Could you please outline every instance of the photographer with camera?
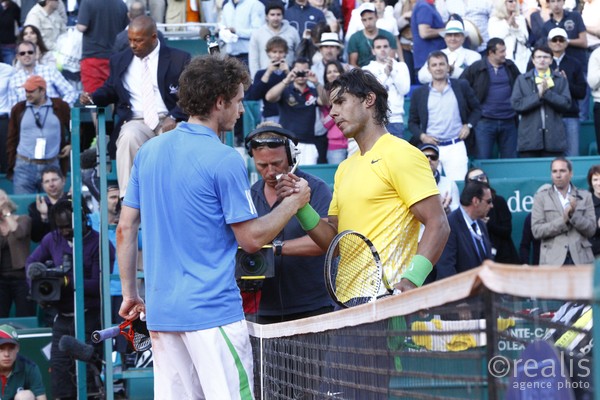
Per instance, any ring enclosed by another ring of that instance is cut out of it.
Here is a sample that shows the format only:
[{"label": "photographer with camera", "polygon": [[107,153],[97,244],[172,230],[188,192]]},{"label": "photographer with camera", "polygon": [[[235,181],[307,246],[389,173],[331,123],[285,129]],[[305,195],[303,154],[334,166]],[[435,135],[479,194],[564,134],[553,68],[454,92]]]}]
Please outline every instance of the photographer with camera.
[{"label": "photographer with camera", "polygon": [[[40,244],[27,260],[28,270],[28,277],[31,282],[31,290],[32,298],[45,303],[45,299],[58,310],[52,329],[51,366],[52,392],[54,396],[63,399],[76,398],[77,390],[75,383],[75,361],[58,347],[59,341],[63,335],[75,336],[74,303],[74,288],[72,264],[73,250],[73,210],[71,201],[63,199],[58,201],[51,209],[49,219],[53,230],[42,239]],[[100,247],[99,234],[87,225],[89,211],[82,201],[83,237],[83,259],[85,322],[86,337],[90,337],[91,333],[100,325]],[[94,379],[88,370],[88,385],[90,393],[94,393]],[[112,271],[114,259],[114,248],[110,244],[110,266]],[[101,355],[101,346],[96,349]]]},{"label": "photographer with camera", "polygon": [[[333,311],[333,305],[326,289],[323,275],[324,251],[317,246],[302,228],[296,218],[292,218],[272,242],[275,258],[275,277],[264,279],[258,312],[257,322],[264,324],[287,321],[321,314]],[[276,191],[279,175],[289,173],[296,161],[297,151],[294,144],[296,140],[292,133],[278,124],[266,122],[258,126],[246,139],[246,148],[262,178],[251,187],[251,196],[259,217],[267,214],[279,204]],[[315,176],[296,170],[295,174],[307,181],[311,191],[310,204],[322,218],[326,217],[332,196],[331,191],[326,183]],[[245,302],[252,301],[252,295],[244,295]]]},{"label": "photographer with camera", "polygon": [[[299,161],[300,165],[308,165],[317,164],[318,154],[316,145],[317,139],[314,131],[317,105],[322,105],[319,98],[324,96],[324,90],[315,73],[309,69],[310,63],[306,58],[297,58],[292,66],[292,69],[283,80],[270,89],[266,94],[265,99],[270,102],[277,103],[279,111],[279,122],[283,128],[294,131],[299,142],[298,147],[300,154]],[[314,87],[308,86],[308,82],[312,83]]]},{"label": "photographer with camera", "polygon": [[268,91],[283,80],[289,74],[290,69],[286,61],[286,56],[288,53],[288,44],[285,39],[279,36],[274,36],[269,39],[266,44],[266,53],[270,61],[266,69],[261,69],[256,72],[253,82],[246,92],[245,97],[246,100],[263,100],[262,115],[262,121],[279,122],[279,111],[277,105],[264,100]]},{"label": "photographer with camera", "polygon": [[29,289],[26,280],[25,271],[26,259],[29,254],[31,223],[31,218],[26,215],[15,215],[17,206],[7,195],[5,191],[0,190],[0,318],[7,318],[14,302],[16,310],[16,317],[30,316],[35,315],[35,303],[28,299]]},{"label": "photographer with camera", "polygon": [[51,225],[49,222],[49,214],[52,208],[59,200],[68,199],[67,194],[64,190],[65,186],[65,178],[60,168],[51,164],[43,169],[41,175],[41,180],[42,186],[45,196],[41,194],[36,195],[36,201],[31,203],[28,207],[28,213],[31,219],[31,240],[37,243],[41,241],[45,235],[51,231]]}]

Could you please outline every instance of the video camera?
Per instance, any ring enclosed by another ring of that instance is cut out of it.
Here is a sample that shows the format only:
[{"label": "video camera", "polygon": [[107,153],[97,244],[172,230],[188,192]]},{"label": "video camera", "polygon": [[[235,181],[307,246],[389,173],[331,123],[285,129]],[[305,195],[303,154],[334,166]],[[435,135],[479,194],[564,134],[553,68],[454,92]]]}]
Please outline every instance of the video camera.
[{"label": "video camera", "polygon": [[72,256],[66,253],[63,257],[63,262],[61,266],[56,267],[52,261],[47,261],[46,263],[36,262],[30,264],[27,273],[28,277],[31,281],[31,298],[36,301],[41,302],[60,301],[61,293],[61,289],[64,285],[65,277],[72,268]]},{"label": "video camera", "polygon": [[275,276],[274,254],[273,247],[269,245],[264,247],[256,253],[248,253],[239,247],[236,256],[235,276],[239,286],[242,291],[252,291],[260,289],[263,280],[267,278],[271,278]]}]

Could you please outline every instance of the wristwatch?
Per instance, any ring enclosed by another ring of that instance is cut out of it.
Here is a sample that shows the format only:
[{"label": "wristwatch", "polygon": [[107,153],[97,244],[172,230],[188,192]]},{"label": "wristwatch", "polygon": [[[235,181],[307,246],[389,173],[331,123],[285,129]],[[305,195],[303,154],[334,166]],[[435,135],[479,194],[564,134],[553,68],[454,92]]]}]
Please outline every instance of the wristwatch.
[{"label": "wristwatch", "polygon": [[281,240],[277,239],[272,242],[272,245],[274,249],[274,255],[277,256],[281,256],[282,254],[282,248],[284,244],[285,243]]},{"label": "wristwatch", "polygon": [[467,124],[467,125],[469,129],[472,129],[473,127],[474,126],[470,123]]}]

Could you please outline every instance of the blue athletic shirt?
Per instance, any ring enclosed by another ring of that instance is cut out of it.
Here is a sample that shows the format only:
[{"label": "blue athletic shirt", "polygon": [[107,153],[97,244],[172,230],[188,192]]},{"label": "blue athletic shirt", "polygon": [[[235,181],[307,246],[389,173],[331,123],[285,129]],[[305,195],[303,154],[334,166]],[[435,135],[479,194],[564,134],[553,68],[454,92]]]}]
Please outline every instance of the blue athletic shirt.
[{"label": "blue athletic shirt", "polygon": [[181,123],[176,129],[150,140],[143,145],[136,156],[123,205],[141,210],[141,220],[148,328],[157,331],[193,331],[221,326],[244,319],[241,297],[234,276],[237,243],[230,225],[258,217],[251,198],[247,172],[243,159],[236,150],[221,143],[214,131],[197,124]]}]

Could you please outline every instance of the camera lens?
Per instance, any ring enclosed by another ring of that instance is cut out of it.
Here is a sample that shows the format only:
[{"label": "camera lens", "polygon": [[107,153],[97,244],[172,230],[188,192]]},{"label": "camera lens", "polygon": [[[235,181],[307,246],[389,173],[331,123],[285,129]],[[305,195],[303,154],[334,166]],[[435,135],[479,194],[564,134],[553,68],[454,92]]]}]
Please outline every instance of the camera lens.
[{"label": "camera lens", "polygon": [[252,276],[263,275],[267,267],[267,263],[262,254],[260,253],[256,253],[252,254],[244,254],[239,260],[239,264],[241,269],[245,275]]},{"label": "camera lens", "polygon": [[53,285],[48,281],[41,281],[39,285],[39,292],[42,296],[46,297],[52,294],[54,289]]}]

